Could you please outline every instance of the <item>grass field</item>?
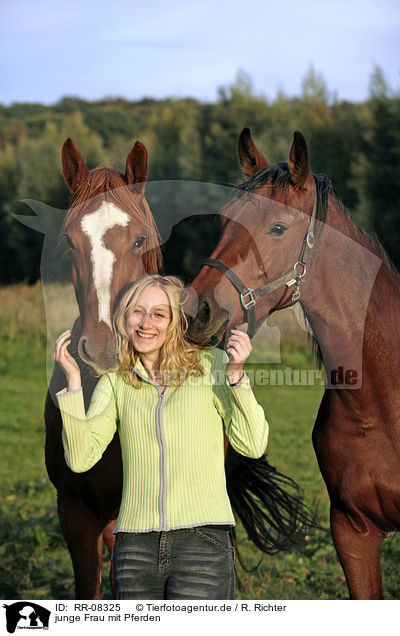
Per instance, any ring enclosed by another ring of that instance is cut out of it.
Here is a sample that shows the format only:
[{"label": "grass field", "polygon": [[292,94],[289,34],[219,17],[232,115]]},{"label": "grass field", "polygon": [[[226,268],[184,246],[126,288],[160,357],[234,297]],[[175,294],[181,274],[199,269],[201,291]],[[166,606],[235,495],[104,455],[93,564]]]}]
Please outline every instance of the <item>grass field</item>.
[{"label": "grass field", "polygon": [[[47,383],[46,363],[47,323],[50,331],[49,352],[53,348],[54,334],[69,326],[76,312],[70,288],[55,287],[46,291],[46,299],[51,298],[51,311],[45,314],[41,285],[31,287],[20,285],[0,289],[1,397],[0,446],[2,450],[0,469],[0,595],[2,599],[67,599],[73,597],[73,579],[71,563],[61,533],[56,512],[55,492],[47,477],[44,464],[44,436],[43,409]],[[271,360],[261,368],[269,370],[268,383],[258,383],[254,390],[266,413],[271,428],[268,455],[270,463],[297,481],[303,490],[306,503],[317,512],[318,529],[311,532],[304,544],[273,556],[261,555],[247,539],[242,528],[238,527],[239,547],[250,573],[238,567],[239,582],[237,599],[337,599],[348,598],[342,571],[337,561],[328,529],[328,500],[311,445],[311,430],[323,389],[316,365],[308,349],[305,333],[289,313],[266,326],[256,339],[249,365],[249,373],[259,371],[261,361]],[[385,599],[399,599],[400,593],[396,566],[400,561],[400,547],[398,535],[385,539],[382,551]],[[104,552],[103,591],[105,598],[111,598],[108,577],[109,556]],[[52,359],[47,355],[49,367]]]}]

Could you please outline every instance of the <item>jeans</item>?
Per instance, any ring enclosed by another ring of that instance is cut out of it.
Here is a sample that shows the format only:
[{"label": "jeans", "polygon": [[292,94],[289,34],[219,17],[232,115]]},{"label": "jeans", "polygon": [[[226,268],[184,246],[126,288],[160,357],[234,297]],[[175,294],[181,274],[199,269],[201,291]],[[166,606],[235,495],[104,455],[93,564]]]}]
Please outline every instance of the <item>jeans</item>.
[{"label": "jeans", "polygon": [[114,592],[116,599],[168,599],[183,600],[187,599],[204,600],[233,599],[235,582],[234,565],[234,551],[228,530],[214,526],[199,526],[199,527],[159,532],[155,531],[143,533],[118,532],[113,551],[113,572]]}]

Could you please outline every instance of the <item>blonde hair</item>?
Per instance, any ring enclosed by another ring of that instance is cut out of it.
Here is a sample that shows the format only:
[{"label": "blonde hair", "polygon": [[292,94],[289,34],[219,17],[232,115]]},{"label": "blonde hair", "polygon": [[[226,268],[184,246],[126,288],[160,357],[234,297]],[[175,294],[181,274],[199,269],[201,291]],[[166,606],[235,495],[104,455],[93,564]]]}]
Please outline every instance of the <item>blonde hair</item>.
[{"label": "blonde hair", "polygon": [[127,319],[137,305],[141,296],[146,289],[154,286],[163,290],[167,295],[171,310],[171,321],[167,328],[165,341],[160,350],[157,372],[159,371],[164,384],[172,384],[179,385],[188,375],[200,375],[204,372],[199,360],[200,347],[190,342],[186,337],[188,322],[183,309],[185,294],[183,282],[176,276],[146,275],[128,287],[120,298],[113,314],[113,328],[117,342],[117,354],[119,362],[119,371],[126,382],[137,387],[141,386],[141,380],[134,371],[139,355],[134,347],[127,328]]}]

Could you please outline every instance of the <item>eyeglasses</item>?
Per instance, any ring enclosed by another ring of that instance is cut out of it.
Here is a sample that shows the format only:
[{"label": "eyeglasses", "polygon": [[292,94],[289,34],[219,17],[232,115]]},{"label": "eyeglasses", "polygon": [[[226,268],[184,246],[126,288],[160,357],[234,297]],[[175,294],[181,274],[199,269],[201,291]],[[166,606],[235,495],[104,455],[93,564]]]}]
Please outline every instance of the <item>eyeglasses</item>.
[{"label": "eyeglasses", "polygon": [[171,318],[170,314],[166,312],[160,310],[156,310],[149,312],[139,309],[134,309],[131,314],[138,318],[140,318],[142,323],[147,315],[154,324],[161,324]]}]

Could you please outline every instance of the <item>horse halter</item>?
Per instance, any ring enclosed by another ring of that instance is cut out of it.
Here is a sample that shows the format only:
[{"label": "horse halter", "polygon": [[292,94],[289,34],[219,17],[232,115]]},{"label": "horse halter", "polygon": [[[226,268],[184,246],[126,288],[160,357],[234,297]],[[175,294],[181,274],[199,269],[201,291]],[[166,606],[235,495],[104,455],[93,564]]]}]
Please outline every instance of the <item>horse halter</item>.
[{"label": "horse halter", "polygon": [[240,302],[244,312],[244,320],[248,325],[248,335],[252,339],[264,319],[257,323],[255,317],[255,307],[257,299],[274,291],[285,285],[287,288],[294,287],[289,306],[300,300],[300,287],[303,279],[306,273],[307,268],[315,242],[314,229],[317,207],[317,194],[314,201],[314,205],[307,232],[304,238],[299,257],[291,271],[277,279],[255,290],[246,286],[234,272],[219,260],[212,258],[206,259],[203,264],[218,269],[222,274],[226,276],[239,294]]}]

